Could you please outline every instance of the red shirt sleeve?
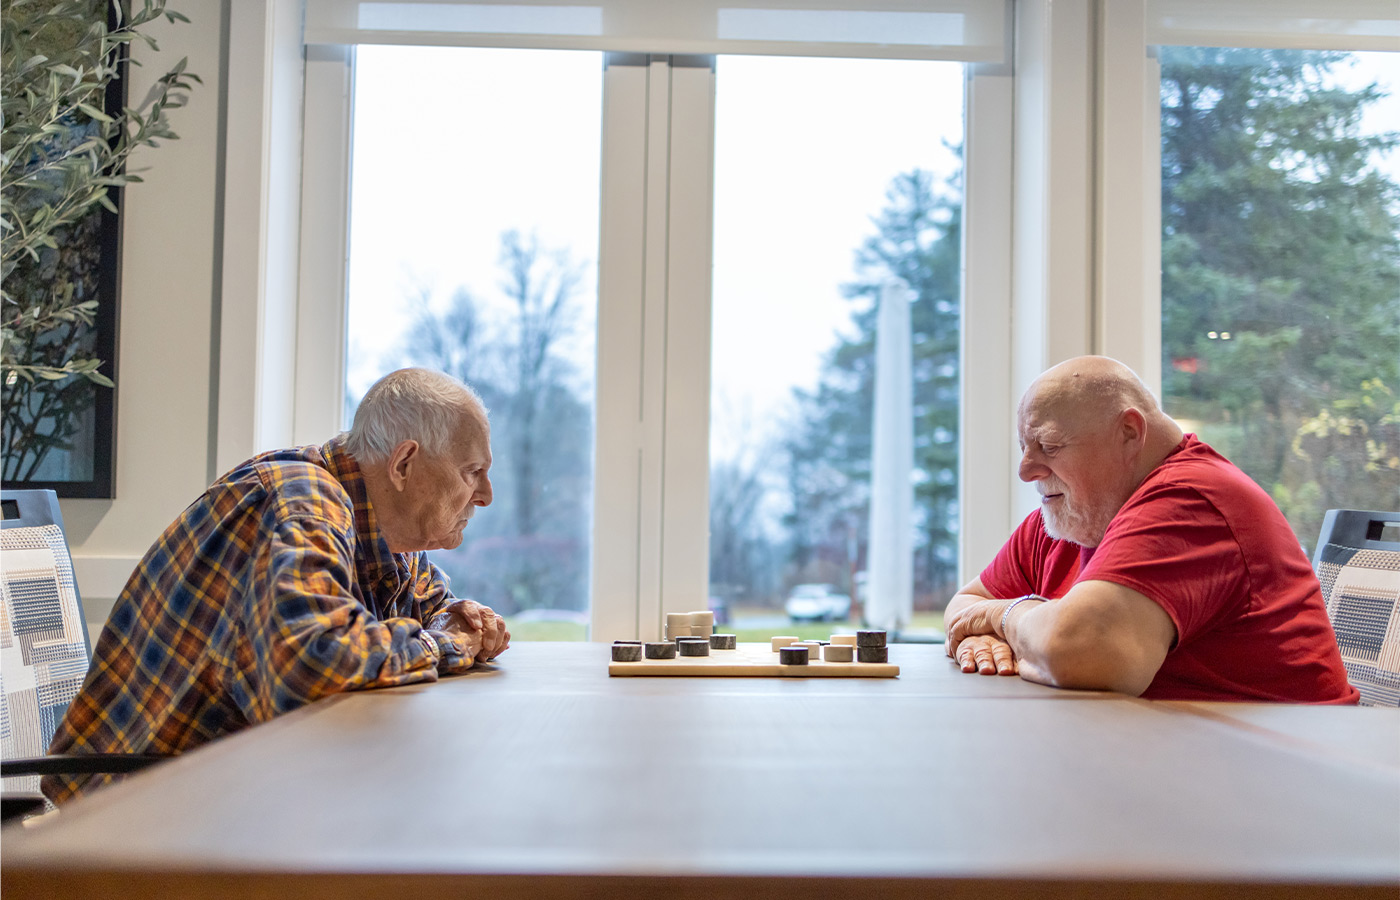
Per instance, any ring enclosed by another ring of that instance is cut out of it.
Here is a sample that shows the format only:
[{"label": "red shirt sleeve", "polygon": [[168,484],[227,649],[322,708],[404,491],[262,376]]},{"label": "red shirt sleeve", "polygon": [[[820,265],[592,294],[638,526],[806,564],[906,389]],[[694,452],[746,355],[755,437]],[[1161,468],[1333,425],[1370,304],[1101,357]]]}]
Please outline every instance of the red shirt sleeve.
[{"label": "red shirt sleeve", "polygon": [[1081,571],[1080,580],[1101,580],[1131,588],[1158,603],[1172,619],[1178,632],[1178,644],[1186,643],[1215,624],[1223,616],[1238,612],[1221,607],[1222,603],[1248,596],[1247,571],[1243,553],[1228,523],[1218,509],[1193,488],[1176,484],[1166,484],[1137,495],[1113,520],[1103,541]]}]

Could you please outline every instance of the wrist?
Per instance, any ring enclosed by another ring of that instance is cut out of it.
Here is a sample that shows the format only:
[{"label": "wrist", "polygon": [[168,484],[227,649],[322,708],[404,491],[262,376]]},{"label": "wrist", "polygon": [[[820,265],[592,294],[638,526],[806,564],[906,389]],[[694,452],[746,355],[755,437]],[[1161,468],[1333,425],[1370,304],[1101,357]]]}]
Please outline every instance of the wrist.
[{"label": "wrist", "polygon": [[1013,600],[1006,606],[1000,618],[996,632],[998,637],[1009,644],[1010,642],[1008,630],[1012,612],[1022,603],[1028,601],[1043,603],[1048,599],[1036,594],[1027,594]]},{"label": "wrist", "polygon": [[418,637],[419,641],[425,648],[435,667],[441,661],[442,651],[435,637],[426,629],[419,632]]}]

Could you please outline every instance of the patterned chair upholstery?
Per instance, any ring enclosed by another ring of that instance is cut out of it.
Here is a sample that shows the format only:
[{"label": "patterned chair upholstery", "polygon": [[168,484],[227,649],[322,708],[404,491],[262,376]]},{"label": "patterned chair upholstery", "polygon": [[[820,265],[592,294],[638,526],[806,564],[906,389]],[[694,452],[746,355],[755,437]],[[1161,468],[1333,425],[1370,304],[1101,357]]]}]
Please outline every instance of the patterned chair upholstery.
[{"label": "patterned chair upholstery", "polygon": [[[50,490],[4,492],[0,497],[4,517],[0,524],[0,686],[0,759],[43,756],[60,721],[81,685],[89,663],[90,647],[56,495]],[[39,775],[4,779],[5,791],[39,792]]]},{"label": "patterned chair upholstery", "polygon": [[56,495],[52,490],[0,491],[0,770],[4,787],[0,802],[0,818],[7,821],[50,806],[38,789],[43,774],[130,773],[168,758],[153,754],[87,754],[45,755],[54,733],[85,678],[90,658],[90,645]]},{"label": "patterned chair upholstery", "polygon": [[1349,680],[1361,693],[1360,705],[1400,707],[1400,534],[1400,513],[1330,509],[1326,514],[1313,564],[1320,581],[1328,613],[1340,647]]}]

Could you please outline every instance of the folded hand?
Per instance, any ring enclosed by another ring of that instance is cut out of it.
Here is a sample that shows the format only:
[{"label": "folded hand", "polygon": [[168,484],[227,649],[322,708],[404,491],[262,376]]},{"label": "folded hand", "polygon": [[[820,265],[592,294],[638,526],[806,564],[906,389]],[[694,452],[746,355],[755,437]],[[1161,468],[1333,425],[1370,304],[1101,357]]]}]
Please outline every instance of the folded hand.
[{"label": "folded hand", "polygon": [[1011,647],[1004,641],[992,635],[972,635],[963,639],[957,647],[955,657],[963,672],[977,672],[984,675],[1011,675],[1018,674],[1018,662]]},{"label": "folded hand", "polygon": [[483,661],[493,659],[509,647],[510,633],[506,630],[504,620],[490,608],[471,600],[455,600],[435,616],[428,627],[466,637],[469,645],[469,651],[475,651],[474,657]]}]

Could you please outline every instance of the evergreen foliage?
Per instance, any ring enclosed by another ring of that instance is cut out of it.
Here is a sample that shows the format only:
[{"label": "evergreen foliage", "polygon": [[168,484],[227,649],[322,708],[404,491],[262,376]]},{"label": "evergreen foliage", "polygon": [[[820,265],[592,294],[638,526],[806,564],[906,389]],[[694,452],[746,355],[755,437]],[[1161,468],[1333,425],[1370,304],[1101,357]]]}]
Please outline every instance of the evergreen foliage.
[{"label": "evergreen foliage", "polygon": [[1315,541],[1323,512],[1330,507],[1400,509],[1400,418],[1391,391],[1400,386],[1400,226],[1397,187],[1372,165],[1374,151],[1395,147],[1397,135],[1362,135],[1361,112],[1382,97],[1375,84],[1351,92],[1333,85],[1332,71],[1347,62],[1347,54],[1333,52],[1205,48],[1162,49],[1163,393],[1169,414],[1200,423],[1201,435],[1275,496],[1305,544]]},{"label": "evergreen foliage", "polygon": [[884,208],[874,220],[875,232],[856,253],[856,278],[842,289],[853,304],[854,335],[840,338],[827,356],[821,381],[815,391],[797,391],[802,425],[787,447],[793,511],[784,519],[791,532],[789,581],[848,582],[845,561],[853,538],[858,559],[864,560],[868,531],[877,305],[882,285],[893,279],[903,282],[916,294],[911,309],[915,460],[915,506],[919,538],[916,545],[915,594],[929,599],[952,586],[956,568],[960,299],[961,192],[960,174],[941,185],[926,171],[916,170],[895,176],[889,187]]}]

